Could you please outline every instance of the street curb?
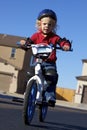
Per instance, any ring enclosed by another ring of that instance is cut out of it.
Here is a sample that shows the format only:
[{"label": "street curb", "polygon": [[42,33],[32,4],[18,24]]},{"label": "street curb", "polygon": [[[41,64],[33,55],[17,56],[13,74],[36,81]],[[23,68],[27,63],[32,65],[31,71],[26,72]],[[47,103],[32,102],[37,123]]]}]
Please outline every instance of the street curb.
[{"label": "street curb", "polygon": [[[77,109],[82,110],[86,110],[87,112],[87,104],[83,104],[79,103],[81,104],[77,103],[69,102],[60,100],[56,100],[56,106],[64,107],[69,108]],[[2,92],[4,91],[1,92],[0,90],[0,98],[7,98],[13,100],[11,101],[20,102],[22,103],[24,98],[24,95],[23,94],[13,93]]]},{"label": "street curb", "polygon": [[82,110],[86,110],[87,112],[87,104],[82,104],[69,102],[65,101],[57,100],[56,105],[59,106],[69,108],[77,109]]}]

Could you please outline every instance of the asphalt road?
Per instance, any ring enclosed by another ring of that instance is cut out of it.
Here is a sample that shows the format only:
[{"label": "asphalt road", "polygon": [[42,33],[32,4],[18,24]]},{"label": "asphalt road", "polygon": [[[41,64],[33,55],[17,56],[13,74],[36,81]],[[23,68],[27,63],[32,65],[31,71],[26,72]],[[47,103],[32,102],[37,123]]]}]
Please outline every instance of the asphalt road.
[{"label": "asphalt road", "polygon": [[23,121],[22,114],[23,103],[21,102],[14,102],[10,99],[2,98],[0,98],[0,130],[87,130],[87,111],[79,110],[77,110],[69,108],[60,107],[56,106],[55,108],[49,108],[49,109],[46,119],[44,123],[39,122],[38,117],[38,109],[36,109],[36,110],[33,121],[32,122],[30,126],[26,126]]}]

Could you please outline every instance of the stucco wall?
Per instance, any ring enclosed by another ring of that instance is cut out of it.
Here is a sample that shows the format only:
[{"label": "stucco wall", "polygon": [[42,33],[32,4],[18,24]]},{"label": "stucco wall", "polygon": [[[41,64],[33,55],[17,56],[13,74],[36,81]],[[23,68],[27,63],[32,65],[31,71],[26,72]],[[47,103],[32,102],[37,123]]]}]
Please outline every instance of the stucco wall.
[{"label": "stucco wall", "polygon": [[68,102],[73,102],[74,101],[75,91],[76,90],[66,88],[62,88],[58,87],[56,89],[56,95],[57,99],[61,100],[70,101]]}]

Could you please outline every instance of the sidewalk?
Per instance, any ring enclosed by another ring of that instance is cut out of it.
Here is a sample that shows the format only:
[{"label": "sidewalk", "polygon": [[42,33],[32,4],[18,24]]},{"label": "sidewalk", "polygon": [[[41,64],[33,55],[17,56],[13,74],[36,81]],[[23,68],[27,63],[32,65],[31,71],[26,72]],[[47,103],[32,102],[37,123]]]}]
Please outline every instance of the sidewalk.
[{"label": "sidewalk", "polygon": [[[87,104],[81,104],[70,102],[60,100],[56,100],[56,106],[60,106],[70,108],[82,110],[87,110]],[[23,94],[13,93],[6,93],[2,91],[0,91],[0,98],[8,98],[14,101],[18,101],[16,102],[20,101],[18,102],[23,102],[24,96]]]},{"label": "sidewalk", "polygon": [[70,108],[76,109],[83,110],[87,111],[87,104],[83,104],[79,103],[81,104],[77,103],[70,102],[58,100],[56,102],[57,107],[58,106],[60,106]]}]

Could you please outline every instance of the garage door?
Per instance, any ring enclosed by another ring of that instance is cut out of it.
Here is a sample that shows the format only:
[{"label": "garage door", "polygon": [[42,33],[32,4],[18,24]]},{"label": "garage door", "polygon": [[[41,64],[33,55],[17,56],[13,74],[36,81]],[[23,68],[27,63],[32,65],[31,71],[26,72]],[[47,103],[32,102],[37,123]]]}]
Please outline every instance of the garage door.
[{"label": "garage door", "polygon": [[86,103],[87,105],[87,86],[85,84],[83,87],[83,92],[82,99],[82,103]]},{"label": "garage door", "polygon": [[12,75],[10,74],[0,74],[0,91],[8,92],[9,90],[10,85],[12,77]]}]

